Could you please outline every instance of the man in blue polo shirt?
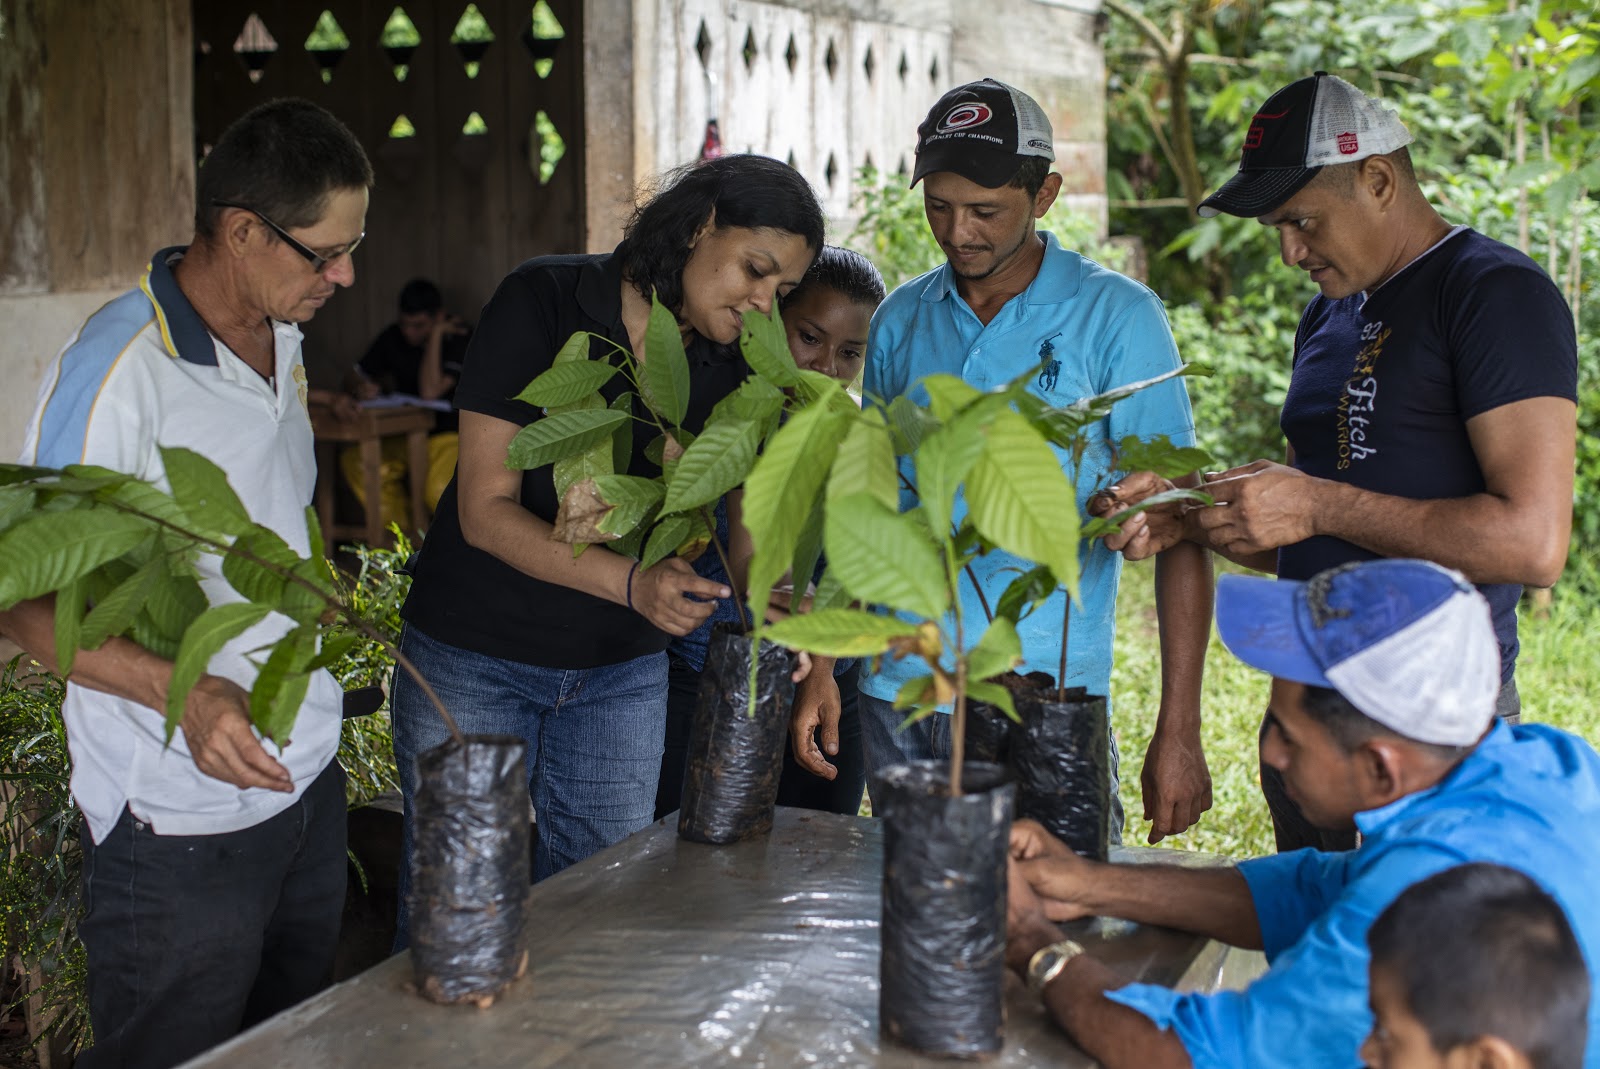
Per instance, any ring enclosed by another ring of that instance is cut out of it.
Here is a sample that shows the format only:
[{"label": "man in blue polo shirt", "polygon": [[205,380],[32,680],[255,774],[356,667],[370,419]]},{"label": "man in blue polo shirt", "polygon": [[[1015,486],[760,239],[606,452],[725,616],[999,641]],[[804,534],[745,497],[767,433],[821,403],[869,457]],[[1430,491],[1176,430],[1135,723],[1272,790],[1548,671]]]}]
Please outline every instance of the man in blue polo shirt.
[{"label": "man in blue polo shirt", "polygon": [[[1180,362],[1160,300],[1146,287],[1061,247],[1055,236],[1034,229],[1061,190],[1062,177],[1049,169],[1053,154],[1050,122],[1034,99],[1012,87],[987,78],[955,88],[940,98],[920,127],[913,184],[922,183],[928,224],[948,263],[899,287],[880,307],[871,324],[864,386],[867,397],[885,404],[902,394],[926,404],[919,380],[933,373],[951,374],[983,390],[999,386],[1036,367],[1035,394],[1058,406],[1175,369]],[[1199,546],[1179,544],[1158,556],[1156,576],[1164,684],[1157,726],[1143,769],[1145,817],[1152,822],[1151,841],[1186,830],[1211,806],[1211,785],[1199,737],[1200,683],[1211,605],[1210,557]],[[1164,434],[1180,445],[1193,444],[1193,429],[1186,389],[1177,379],[1128,398],[1090,431],[1091,441],[1080,462],[1059,454],[1082,503],[1111,481],[1113,444],[1130,435],[1146,440]],[[1097,543],[1082,550],[1081,603],[1070,617],[1067,684],[1108,696],[1120,556]],[[908,661],[886,661],[861,679],[861,709],[869,772],[906,759],[941,757],[949,754],[949,717],[934,716],[902,730],[892,700],[913,670]],[[1065,593],[1058,593],[1019,625],[1025,671],[1058,672]],[[968,620],[982,620],[1024,563],[998,550],[975,561],[973,571],[983,590],[962,584],[963,610]],[[914,464],[904,457],[901,472],[914,485]],[[1121,814],[1112,814],[1113,835],[1120,840]]]},{"label": "man in blue polo shirt", "polygon": [[[1343,1069],[1360,1063],[1358,1048],[1369,1029],[1367,928],[1411,884],[1464,862],[1487,861],[1517,869],[1535,880],[1563,907],[1592,972],[1600,944],[1600,757],[1584,740],[1543,725],[1510,726],[1495,719],[1500,656],[1488,601],[1463,576],[1429,562],[1395,559],[1342,565],[1303,582],[1225,575],[1217,590],[1218,631],[1236,657],[1274,676],[1263,753],[1303,812],[1320,828],[1360,830],[1360,847],[1336,853],[1304,849],[1212,869],[1092,863],[1075,857],[1033,821],[1014,828],[1007,957],[1073,1038],[1107,1068],[1278,1067]],[[1187,930],[1266,953],[1272,968],[1245,991],[1190,995],[1121,980],[1051,922],[1102,914]],[[1587,1066],[1600,1067],[1600,1003],[1590,998]]]}]

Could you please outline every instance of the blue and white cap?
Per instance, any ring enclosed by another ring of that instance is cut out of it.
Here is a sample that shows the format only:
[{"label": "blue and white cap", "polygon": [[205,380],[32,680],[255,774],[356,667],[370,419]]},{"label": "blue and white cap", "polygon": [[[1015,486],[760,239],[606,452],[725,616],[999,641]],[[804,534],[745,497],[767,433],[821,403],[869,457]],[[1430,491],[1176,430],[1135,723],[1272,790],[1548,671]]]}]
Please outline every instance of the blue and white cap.
[{"label": "blue and white cap", "polygon": [[1430,744],[1467,747],[1477,742],[1493,719],[1500,682],[1499,652],[1487,601],[1461,574],[1423,560],[1385,559],[1345,565],[1321,573],[1306,582],[1228,575],[1218,583],[1216,612],[1219,634],[1230,651],[1247,664],[1284,680],[1335,689],[1365,715],[1405,737]]}]

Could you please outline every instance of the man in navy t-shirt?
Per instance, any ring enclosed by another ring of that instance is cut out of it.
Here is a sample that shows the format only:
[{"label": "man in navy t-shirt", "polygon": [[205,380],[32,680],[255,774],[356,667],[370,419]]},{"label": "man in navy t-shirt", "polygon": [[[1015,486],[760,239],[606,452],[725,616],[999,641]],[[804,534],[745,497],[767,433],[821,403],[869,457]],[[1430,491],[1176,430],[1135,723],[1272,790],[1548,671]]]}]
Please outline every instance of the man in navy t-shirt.
[{"label": "man in navy t-shirt", "polygon": [[[1576,340],[1572,314],[1556,286],[1528,256],[1464,227],[1453,227],[1436,212],[1417,185],[1407,148],[1412,136],[1394,114],[1344,81],[1321,72],[1278,91],[1251,119],[1239,172],[1201,205],[1200,214],[1251,217],[1277,230],[1284,264],[1306,270],[1322,292],[1307,306],[1296,335],[1293,372],[1280,421],[1289,445],[1287,465],[1261,459],[1207,480],[1217,505],[1134,520],[1107,543],[1137,560],[1183,538],[1201,543],[1248,567],[1299,580],[1344,562],[1381,557],[1420,557],[1457,569],[1476,582],[1491,605],[1501,656],[1501,716],[1520,711],[1513,674],[1518,646],[1516,607],[1523,585],[1550,586],[1563,570],[1570,532],[1576,426]],[[1351,833],[1328,836],[1307,824],[1271,769],[1263,767],[1263,788],[1272,809],[1279,849],[1353,847]],[[1154,475],[1127,478],[1107,508],[1140,499],[1156,487]]]}]

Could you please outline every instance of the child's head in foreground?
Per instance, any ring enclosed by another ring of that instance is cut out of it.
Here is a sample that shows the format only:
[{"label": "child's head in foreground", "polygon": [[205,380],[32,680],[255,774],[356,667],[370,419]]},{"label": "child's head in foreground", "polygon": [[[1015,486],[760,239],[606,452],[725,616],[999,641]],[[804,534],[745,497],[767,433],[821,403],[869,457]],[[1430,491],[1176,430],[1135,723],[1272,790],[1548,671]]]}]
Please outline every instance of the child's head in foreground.
[{"label": "child's head in foreground", "polygon": [[1514,869],[1487,863],[1472,863],[1445,870],[1408,888],[1389,905],[1369,929],[1371,1003],[1374,1027],[1361,1049],[1362,1059],[1375,1069],[1580,1069],[1585,1052],[1590,983],[1582,953],[1562,908],[1530,878]]},{"label": "child's head in foreground", "polygon": [[873,313],[886,295],[885,285],[876,267],[863,255],[837,246],[824,246],[800,284],[782,300],[781,312],[792,353],[799,367],[827,374],[848,384],[858,378],[864,365],[869,324]]}]

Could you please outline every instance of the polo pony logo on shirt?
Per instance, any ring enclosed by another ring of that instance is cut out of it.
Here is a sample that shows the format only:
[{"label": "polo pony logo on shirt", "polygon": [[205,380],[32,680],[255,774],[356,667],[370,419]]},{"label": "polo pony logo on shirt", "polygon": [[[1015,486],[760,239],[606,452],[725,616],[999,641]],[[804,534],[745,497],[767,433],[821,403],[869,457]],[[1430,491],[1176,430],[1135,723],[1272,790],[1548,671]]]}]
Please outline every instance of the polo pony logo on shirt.
[{"label": "polo pony logo on shirt", "polygon": [[1059,336],[1059,332],[1043,341],[1040,346],[1038,356],[1043,366],[1037,380],[1037,384],[1042,391],[1053,392],[1057,386],[1061,364],[1060,360],[1054,357],[1053,339]]},{"label": "polo pony logo on shirt", "polygon": [[302,407],[306,407],[308,400],[308,388],[307,373],[302,365],[296,365],[292,371],[292,377],[296,386],[297,394]]}]

